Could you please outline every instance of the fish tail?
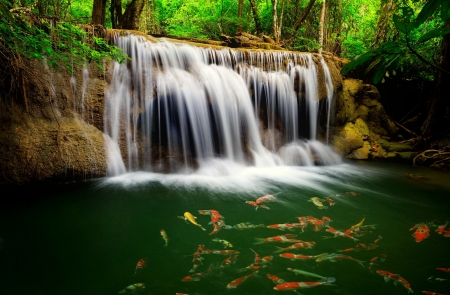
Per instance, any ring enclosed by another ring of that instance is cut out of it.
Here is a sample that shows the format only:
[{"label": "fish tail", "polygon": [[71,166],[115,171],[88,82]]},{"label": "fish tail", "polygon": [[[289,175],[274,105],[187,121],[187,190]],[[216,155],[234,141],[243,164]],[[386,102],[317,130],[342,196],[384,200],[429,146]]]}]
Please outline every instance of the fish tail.
[{"label": "fish tail", "polygon": [[254,244],[261,244],[265,243],[265,239],[261,238],[255,238],[255,240]]},{"label": "fish tail", "polygon": [[204,227],[200,226],[200,227],[203,231],[207,231],[206,230]]},{"label": "fish tail", "polygon": [[367,262],[358,260],[357,262],[364,268],[367,267],[363,264]]},{"label": "fish tail", "polygon": [[279,253],[286,250],[285,249],[285,248],[280,247],[276,246],[277,250],[272,253]]},{"label": "fish tail", "polygon": [[326,284],[331,284],[335,282],[336,281],[335,277],[326,277],[318,281],[319,282]]}]

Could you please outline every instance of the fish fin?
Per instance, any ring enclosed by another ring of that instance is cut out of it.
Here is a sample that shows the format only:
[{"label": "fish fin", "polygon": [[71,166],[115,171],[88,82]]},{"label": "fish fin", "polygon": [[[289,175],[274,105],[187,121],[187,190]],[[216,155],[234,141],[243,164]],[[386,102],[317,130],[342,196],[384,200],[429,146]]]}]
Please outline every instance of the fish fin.
[{"label": "fish fin", "polygon": [[204,231],[206,231],[206,229],[201,226],[199,227]]},{"label": "fish fin", "polygon": [[262,238],[255,238],[255,240],[254,244],[261,244],[265,242],[266,241]]},{"label": "fish fin", "polygon": [[363,268],[367,267],[363,264],[367,262],[363,261],[358,261],[358,262]]},{"label": "fish fin", "polygon": [[396,286],[399,284],[397,283],[399,282],[395,281],[392,283]]},{"label": "fish fin", "polygon": [[386,283],[390,281],[390,278],[386,277],[384,277],[384,279]]},{"label": "fish fin", "polygon": [[280,247],[276,246],[277,250],[272,253],[279,253],[285,250],[285,248]]}]

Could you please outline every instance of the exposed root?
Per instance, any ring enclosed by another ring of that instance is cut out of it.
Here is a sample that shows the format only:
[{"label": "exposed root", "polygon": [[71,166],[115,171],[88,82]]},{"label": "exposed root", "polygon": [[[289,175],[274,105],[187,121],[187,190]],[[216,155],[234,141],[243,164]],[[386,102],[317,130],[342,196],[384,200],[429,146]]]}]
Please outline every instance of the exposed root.
[{"label": "exposed root", "polygon": [[419,154],[414,157],[413,161],[413,165],[415,165],[416,160],[419,158],[430,159],[434,159],[435,161],[431,164],[430,168],[436,165],[441,163],[446,162],[450,163],[450,146],[447,146],[443,148],[438,150],[436,149],[432,149],[426,150]]}]

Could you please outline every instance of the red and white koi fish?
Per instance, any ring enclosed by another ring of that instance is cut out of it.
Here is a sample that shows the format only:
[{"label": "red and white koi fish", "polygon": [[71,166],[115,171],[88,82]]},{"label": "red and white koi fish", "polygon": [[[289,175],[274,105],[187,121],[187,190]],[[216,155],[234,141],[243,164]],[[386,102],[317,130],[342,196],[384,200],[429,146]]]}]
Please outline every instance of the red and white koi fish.
[{"label": "red and white koi fish", "polygon": [[325,198],[328,203],[330,206],[334,206],[336,203],[336,202],[327,196]]},{"label": "red and white koi fish", "polygon": [[361,244],[357,244],[354,248],[347,248],[343,250],[339,250],[336,252],[344,252],[359,251],[363,249],[367,249],[368,247],[367,245],[360,243]]},{"label": "red and white koi fish", "polygon": [[393,280],[395,285],[398,283],[402,284],[408,291],[408,293],[413,293],[413,290],[412,290],[410,285],[405,279],[401,277],[397,274],[392,273],[387,271],[381,270],[377,270],[376,273],[384,277],[385,282],[389,282],[391,279]]},{"label": "red and white koi fish", "polygon": [[315,242],[311,241],[309,242],[299,242],[284,248],[275,246],[279,250],[277,250],[272,253],[277,253],[289,250],[296,249],[311,249],[315,246]]},{"label": "red and white koi fish", "polygon": [[437,227],[435,231],[439,234],[443,234],[445,232],[445,228],[446,228],[449,222],[447,220],[446,223],[444,225],[440,225]]},{"label": "red and white koi fish", "polygon": [[265,265],[264,266],[268,264],[270,264],[273,259],[273,256],[269,255],[270,256],[265,256],[261,258],[261,265]]},{"label": "red and white koi fish", "polygon": [[420,242],[429,237],[430,234],[429,233],[430,230],[428,226],[426,225],[422,225],[424,226],[418,226],[416,230],[412,236],[414,237],[416,242]]},{"label": "red and white koi fish", "polygon": [[267,228],[274,229],[278,229],[284,231],[284,230],[288,230],[292,231],[296,228],[302,228],[305,226],[301,223],[287,223],[283,224],[276,224],[268,225]]},{"label": "red and white koi fish", "polygon": [[225,255],[231,255],[240,254],[240,252],[233,250],[212,250],[211,252],[212,254]]},{"label": "red and white koi fish", "polygon": [[276,286],[272,289],[279,291],[284,291],[301,289],[310,288],[322,285],[330,285],[336,281],[334,277],[328,277],[328,278],[320,280],[316,282],[287,282]]},{"label": "red and white koi fish", "polygon": [[255,238],[255,243],[253,244],[259,244],[273,242],[287,243],[296,242],[303,242],[305,241],[294,239],[292,239],[292,237],[296,237],[296,235],[290,234],[285,234],[287,235],[274,236],[266,238]]},{"label": "red and white koi fish", "polygon": [[212,268],[210,268],[206,271],[201,273],[197,273],[190,275],[187,276],[182,279],[183,282],[186,282],[199,281],[206,276],[212,271]]},{"label": "red and white koi fish", "polygon": [[176,295],[188,295],[190,294],[182,293],[176,293]]},{"label": "red and white koi fish", "polygon": [[205,248],[205,246],[203,245],[199,245],[195,253],[193,254],[211,254],[212,250]]},{"label": "red and white koi fish", "polygon": [[238,278],[232,281],[227,285],[227,289],[232,289],[236,288],[244,282],[249,278],[253,276],[258,272],[256,271],[251,274],[244,276]]},{"label": "red and white koi fish", "polygon": [[269,207],[262,204],[260,204],[254,201],[248,201],[244,202],[246,203],[256,208],[254,209],[257,210],[258,208],[262,208],[267,210],[271,210],[270,209]]},{"label": "red and white koi fish", "polygon": [[328,227],[326,230],[326,232],[332,233],[334,236],[335,237],[323,237],[326,238],[333,238],[341,236],[344,237],[349,238],[355,241],[357,241],[359,240],[347,233],[342,232],[335,229],[331,227]]},{"label": "red and white koi fish", "polygon": [[370,264],[368,268],[368,269],[372,271],[372,269],[370,269],[374,266],[378,266],[378,262],[384,262],[386,257],[388,256],[386,254],[382,254],[374,257],[370,260]]},{"label": "red and white koi fish", "polygon": [[317,256],[317,258],[315,261],[319,263],[325,261],[336,262],[339,260],[350,260],[354,261],[358,263],[363,267],[365,267],[363,263],[364,263],[364,261],[358,260],[350,256],[339,254],[334,253],[328,254],[329,253],[325,253]]},{"label": "red and white koi fish", "polygon": [[374,241],[374,243],[378,243],[381,239],[383,239],[381,235],[377,236],[379,237]]},{"label": "red and white koi fish", "polygon": [[293,261],[298,260],[313,259],[317,259],[318,257],[318,255],[314,256],[298,254],[288,253],[283,253],[279,255],[280,257],[290,259]]},{"label": "red and white koi fish", "polygon": [[323,215],[322,220],[319,219],[312,216],[305,216],[303,217],[298,217],[300,223],[303,225],[302,230],[308,225],[313,225],[314,227],[314,229],[313,230],[317,232],[322,230],[324,226],[328,225],[331,220],[331,218],[324,216]]},{"label": "red and white koi fish", "polygon": [[277,285],[285,283],[286,281],[275,275],[269,274],[265,275],[274,283]]},{"label": "red and white koi fish", "polygon": [[140,259],[137,263],[135,270],[135,274],[139,274],[147,265],[148,259],[146,258],[142,258],[144,259]]},{"label": "red and white koi fish", "polygon": [[450,273],[450,268],[436,268],[436,270],[444,271],[445,272]]},{"label": "red and white koi fish", "polygon": [[193,258],[192,263],[193,261],[193,266],[191,270],[189,271],[190,273],[194,273],[198,266],[202,265],[203,263],[204,258],[200,256],[200,254],[196,252],[196,253],[193,254]]},{"label": "red and white koi fish", "polygon": [[444,235],[442,236],[446,237],[450,237],[450,230],[448,230],[442,234]]},{"label": "red and white koi fish", "polygon": [[235,263],[236,263],[237,257],[238,259],[239,254],[236,254],[227,258],[221,263],[220,268],[222,268],[222,269],[230,266]]},{"label": "red and white koi fish", "polygon": [[423,293],[429,295],[445,295],[447,294],[432,292],[434,291],[420,291]]},{"label": "red and white koi fish", "polygon": [[256,203],[259,204],[265,202],[275,202],[276,200],[276,199],[275,195],[271,194],[267,194],[267,195],[261,197],[256,200]]}]

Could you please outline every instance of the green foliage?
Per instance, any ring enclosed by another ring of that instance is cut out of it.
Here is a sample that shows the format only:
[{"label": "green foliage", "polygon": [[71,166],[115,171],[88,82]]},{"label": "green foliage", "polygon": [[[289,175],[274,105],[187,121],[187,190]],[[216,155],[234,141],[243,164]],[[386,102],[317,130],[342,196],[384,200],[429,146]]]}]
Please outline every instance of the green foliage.
[{"label": "green foliage", "polygon": [[42,60],[48,63],[49,67],[56,68],[62,65],[68,70],[72,70],[73,65],[82,65],[86,63],[95,62],[101,69],[103,60],[109,60],[116,59],[122,63],[127,57],[123,54],[119,48],[107,44],[105,40],[91,35],[79,27],[66,23],[58,23],[55,27],[43,20],[37,25],[31,26],[17,15],[13,15],[2,8],[0,12],[3,17],[0,20],[0,41],[2,45],[1,49],[30,58]]},{"label": "green foliage", "polygon": [[439,48],[439,42],[443,35],[450,33],[450,29],[443,27],[443,21],[448,19],[448,0],[429,0],[422,8],[417,15],[414,8],[408,6],[400,7],[397,14],[393,16],[393,21],[397,30],[401,33],[400,38],[394,41],[382,44],[375,49],[358,56],[343,68],[340,73],[344,74],[353,69],[363,65],[367,66],[366,73],[372,73],[373,77],[373,83],[376,84],[383,81],[384,77],[403,69],[407,69],[411,72],[414,72],[423,78],[428,79],[432,78],[433,69],[438,60],[439,53],[437,49]]}]

